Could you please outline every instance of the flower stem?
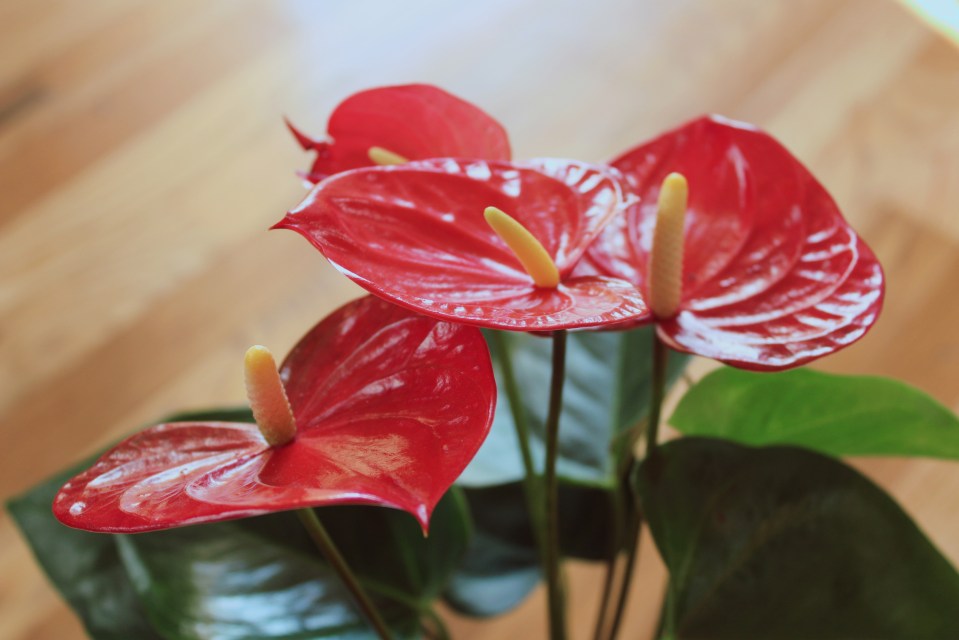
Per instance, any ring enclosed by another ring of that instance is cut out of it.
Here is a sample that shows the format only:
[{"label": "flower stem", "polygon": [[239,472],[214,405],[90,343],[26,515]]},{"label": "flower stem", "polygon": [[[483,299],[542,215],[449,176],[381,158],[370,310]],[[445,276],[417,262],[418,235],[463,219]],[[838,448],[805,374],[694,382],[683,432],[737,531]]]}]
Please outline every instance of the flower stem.
[{"label": "flower stem", "polygon": [[503,331],[494,330],[487,333],[497,354],[509,405],[513,420],[528,485],[530,479],[535,477],[536,471],[531,453],[528,423],[513,370],[510,350]]},{"label": "flower stem", "polygon": [[627,536],[629,543],[626,554],[626,558],[618,597],[608,636],[609,640],[614,640],[618,633],[623,617],[637,558],[642,522],[641,514],[636,508],[628,524]]},{"label": "flower stem", "polygon": [[621,488],[617,486],[612,492],[610,499],[610,507],[613,520],[610,533],[608,556],[605,560],[606,565],[601,600],[593,636],[594,640],[603,640],[605,634],[612,603],[612,596],[620,565],[619,561],[620,555],[619,551],[623,543],[623,521]]},{"label": "flower stem", "polygon": [[547,531],[545,538],[546,573],[548,592],[550,635],[551,640],[565,640],[567,635],[566,628],[565,595],[560,563],[559,512],[559,495],[556,469],[558,454],[559,419],[562,405],[563,386],[565,378],[566,330],[560,330],[553,333],[552,365],[549,406],[546,423],[545,502]]},{"label": "flower stem", "polygon": [[322,554],[336,572],[353,597],[360,610],[382,640],[392,640],[392,635],[379,613],[348,565],[312,508],[306,508],[297,510],[298,517],[313,541]]},{"label": "flower stem", "polygon": [[654,333],[653,370],[652,379],[651,400],[649,413],[648,430],[646,436],[646,451],[645,458],[649,458],[654,453],[658,443],[658,433],[661,420],[662,403],[664,398],[669,349],[661,340],[658,335]]},{"label": "flower stem", "polygon": [[423,611],[423,615],[433,623],[433,627],[430,630],[430,636],[436,640],[452,640],[449,631],[440,615],[433,608],[428,608]]},{"label": "flower stem", "polygon": [[[646,432],[646,449],[644,459],[648,459],[655,454],[658,443],[658,437],[665,387],[669,349],[654,332],[654,339],[652,362],[651,397]],[[621,624],[635,566],[642,528],[642,512],[636,496],[637,502],[632,510],[627,527],[628,541],[626,563],[615,610],[608,636],[609,640],[615,640]],[[632,480],[638,466],[630,453],[630,462],[621,478],[628,490],[632,490]]]},{"label": "flower stem", "polygon": [[546,573],[544,510],[540,479],[537,473],[531,450],[528,419],[514,373],[509,342],[505,332],[495,330],[487,332],[491,348],[496,354],[513,421],[525,474],[523,481],[525,498],[531,526],[542,570]]}]

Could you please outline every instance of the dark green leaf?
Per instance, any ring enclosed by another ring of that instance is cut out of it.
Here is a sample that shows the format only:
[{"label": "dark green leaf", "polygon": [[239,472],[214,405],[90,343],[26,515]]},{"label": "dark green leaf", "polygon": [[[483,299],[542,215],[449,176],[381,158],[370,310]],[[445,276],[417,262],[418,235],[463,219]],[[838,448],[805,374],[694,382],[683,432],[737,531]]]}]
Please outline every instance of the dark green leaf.
[{"label": "dark green leaf", "polygon": [[343,554],[360,578],[387,593],[396,593],[415,601],[420,609],[426,608],[443,592],[466,553],[472,531],[469,509],[462,489],[454,487],[445,496],[432,515],[429,536],[425,538],[418,522],[407,513],[391,509],[361,506],[333,507],[316,511]]},{"label": "dark green leaf", "polygon": [[96,640],[157,640],[161,638],[151,627],[122,565],[112,536],[75,530],[61,524],[54,518],[51,508],[54,496],[64,483],[92,463],[91,459],[50,479],[8,502],[7,507],[49,579],[80,618],[89,636]]},{"label": "dark green leaf", "polygon": [[772,374],[759,374],[724,367],[705,377],[684,396],[670,422],[685,434],[719,437],[753,445],[794,444],[838,456],[864,455],[920,456],[959,459],[959,419],[949,410],[927,395],[898,381],[877,377],[833,375],[804,369]]},{"label": "dark green leaf", "polygon": [[[467,556],[457,571],[445,596],[449,604],[459,612],[472,616],[485,617],[498,615],[520,604],[535,587],[541,578],[538,555],[528,513],[522,483],[465,489],[475,530]],[[612,490],[562,483],[560,487],[560,532],[562,551],[565,556],[589,560],[604,560],[612,540],[614,494]]]},{"label": "dark green leaf", "polygon": [[[7,507],[48,577],[81,619],[89,635],[96,640],[126,640],[133,638],[148,640],[160,637],[151,628],[119,558],[113,536],[92,533],[71,529],[59,523],[53,516],[51,509],[53,498],[61,486],[70,478],[91,465],[98,456],[94,456],[72,468],[58,474],[8,502]],[[197,420],[253,421],[249,409],[219,409],[171,416],[160,421]]]},{"label": "dark green leaf", "polygon": [[446,601],[456,610],[467,615],[483,617],[498,615],[518,605],[533,590],[540,579],[539,563],[521,482],[501,486],[465,489],[474,529],[466,556],[455,574],[445,595]]},{"label": "dark green leaf", "polygon": [[[239,639],[372,638],[376,636],[360,616],[334,572],[311,550],[304,548],[299,520],[291,513],[282,513],[258,518],[174,529],[156,533],[117,537],[124,563],[155,627],[170,640]],[[408,607],[382,598],[376,600],[388,624],[408,637],[417,627],[417,613]],[[285,530],[288,538],[265,535],[263,529]]]},{"label": "dark green leaf", "polygon": [[[560,427],[558,474],[568,481],[592,485],[613,486],[615,481],[610,453],[611,440],[646,416],[650,392],[651,360],[653,328],[644,327],[624,332],[574,332],[569,334],[567,350],[567,370]],[[531,433],[533,458],[542,461],[544,446],[544,427],[548,401],[551,366],[551,339],[525,333],[497,332],[510,351],[515,376],[523,394],[523,410],[527,416]],[[491,332],[487,332],[497,372],[498,398],[495,420],[489,437],[459,481],[462,485],[477,486],[496,485],[523,479],[524,471],[517,443],[512,414],[502,376],[502,363]],[[686,355],[672,352],[669,363],[669,379],[673,380],[680,374],[688,359]]]},{"label": "dark green leaf", "polygon": [[[78,531],[61,525],[50,512],[54,494],[67,479],[92,463],[93,457],[11,501],[9,507],[47,573],[84,622],[91,637],[100,640],[153,640],[161,638],[266,638],[373,637],[355,611],[350,599],[321,558],[293,512],[131,536],[116,536]],[[466,549],[470,526],[464,498],[456,489],[441,501],[432,517],[430,537],[425,540],[416,521],[404,512],[374,507],[337,507],[318,511],[350,564],[382,605],[401,638],[417,635],[420,611],[443,591]],[[227,409],[180,414],[159,421],[197,420],[253,421],[249,409]]]},{"label": "dark green leaf", "polygon": [[195,421],[252,423],[256,423],[251,410],[249,407],[232,407],[230,408],[220,408],[183,412],[176,413],[161,420],[157,423],[168,422],[191,422]]},{"label": "dark green leaf", "polygon": [[[340,581],[315,550],[294,513],[288,512],[261,517],[118,538],[122,558],[153,624],[167,638],[178,640],[231,639],[374,638],[374,633],[357,612]],[[359,577],[398,637],[416,637],[420,614],[445,587],[466,546],[469,529],[463,498],[452,491],[438,506],[433,516],[430,539],[425,539],[416,521],[406,513],[377,507],[342,507],[316,510],[351,567]]]},{"label": "dark green leaf", "polygon": [[800,639],[941,640],[959,637],[959,575],[893,500],[863,476],[834,459],[794,447],[747,448],[717,439],[688,438],[666,444],[641,466],[638,486],[647,520],[672,577],[665,624],[667,636],[684,639]]}]

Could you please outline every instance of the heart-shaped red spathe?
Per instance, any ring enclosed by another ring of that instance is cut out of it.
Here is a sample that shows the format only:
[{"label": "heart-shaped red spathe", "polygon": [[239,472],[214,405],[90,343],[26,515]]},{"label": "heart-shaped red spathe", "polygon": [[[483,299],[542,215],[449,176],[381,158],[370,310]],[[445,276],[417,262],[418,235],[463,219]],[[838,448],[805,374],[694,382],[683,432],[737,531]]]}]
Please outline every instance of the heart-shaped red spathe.
[{"label": "heart-shaped red spathe", "polygon": [[336,173],[373,164],[368,155],[370,147],[380,147],[410,160],[444,157],[479,158],[493,160],[510,160],[510,147],[508,137],[503,127],[493,118],[477,107],[435,86],[418,84],[374,88],[356,93],[339,104],[330,116],[327,129],[329,140],[314,140],[287,123],[304,150],[316,152],[317,156],[310,171],[302,176],[312,185]]},{"label": "heart-shaped red spathe", "polygon": [[99,532],[132,533],[251,516],[282,510],[341,504],[372,504],[410,511],[426,529],[432,509],[474,455],[487,435],[493,418],[496,390],[487,346],[476,328],[436,321],[369,296],[346,305],[322,321],[297,344],[279,370],[298,426],[295,438],[286,445],[270,448],[254,424],[187,422],[156,425],[119,443],[87,470],[68,482],[54,500],[54,513],[60,521],[72,527]]},{"label": "heart-shaped red spathe", "polygon": [[[318,248],[339,270],[372,293],[419,312],[452,321],[493,328],[524,331],[545,331],[610,324],[649,316],[639,289],[622,280],[599,276],[570,276],[589,244],[611,219],[622,212],[631,200],[614,169],[567,160],[539,160],[522,164],[479,160],[436,159],[394,166],[369,168],[339,174],[321,182],[299,206],[274,227],[296,230]],[[561,282],[557,288],[537,288],[512,252],[486,222],[483,213],[487,206],[499,207],[524,225],[544,246],[560,270]]]},{"label": "heart-shaped red spathe", "polygon": [[660,184],[668,172],[684,173],[690,186],[686,221],[682,303],[676,317],[657,320],[659,335],[674,348],[719,360],[745,369],[776,370],[797,366],[840,349],[860,338],[877,319],[883,301],[884,277],[876,257],[843,218],[834,201],[807,169],[771,136],[751,126],[714,116],[700,118],[621,155],[612,164],[624,173],[641,202],[605,229],[589,251],[589,260],[598,272],[627,279],[646,290],[648,261]]}]

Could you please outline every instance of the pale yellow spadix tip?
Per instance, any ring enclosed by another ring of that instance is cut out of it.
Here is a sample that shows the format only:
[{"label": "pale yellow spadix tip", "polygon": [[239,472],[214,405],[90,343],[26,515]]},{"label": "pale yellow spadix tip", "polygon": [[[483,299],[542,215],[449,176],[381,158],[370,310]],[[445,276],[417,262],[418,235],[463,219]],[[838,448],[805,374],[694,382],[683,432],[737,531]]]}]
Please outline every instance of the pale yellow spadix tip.
[{"label": "pale yellow spadix tip", "polygon": [[688,187],[686,179],[682,174],[673,172],[667,175],[662,184],[658,200],[658,208],[653,242],[649,262],[649,305],[655,316],[661,318],[668,318],[675,315],[680,305],[682,293],[682,274],[684,235],[684,223],[688,197]]},{"label": "pale yellow spadix tip", "polygon": [[367,153],[370,160],[377,165],[395,165],[408,163],[408,159],[396,153],[384,148],[378,146],[374,146],[369,148]]},{"label": "pale yellow spadix tip", "polygon": [[245,380],[248,399],[256,422],[262,435],[271,446],[279,446],[287,443],[294,438],[296,427],[288,399],[271,352],[265,347],[257,345],[247,350],[245,357]]},{"label": "pale yellow spadix tip", "polygon": [[552,258],[536,237],[520,223],[512,217],[496,207],[487,207],[484,212],[485,220],[514,253],[537,287],[550,288],[556,288],[560,281],[559,272]]}]

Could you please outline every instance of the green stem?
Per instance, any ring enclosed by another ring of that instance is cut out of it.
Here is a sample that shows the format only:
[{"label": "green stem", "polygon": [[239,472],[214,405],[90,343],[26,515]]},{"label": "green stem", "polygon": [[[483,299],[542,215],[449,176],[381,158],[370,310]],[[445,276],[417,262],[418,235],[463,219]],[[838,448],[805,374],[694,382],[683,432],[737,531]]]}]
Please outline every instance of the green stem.
[{"label": "green stem", "polygon": [[666,630],[665,625],[667,618],[667,599],[669,598],[670,584],[667,579],[666,587],[663,593],[663,600],[661,604],[657,623],[652,640],[658,640],[663,637]]},{"label": "green stem", "polygon": [[630,543],[627,548],[625,564],[615,610],[610,627],[608,636],[609,640],[614,640],[618,633],[623,617],[630,589],[638,552],[639,542],[642,523],[642,518],[637,505],[633,511],[628,526],[627,537]]},{"label": "green stem", "polygon": [[564,589],[560,564],[559,511],[559,495],[556,469],[558,454],[559,419],[562,405],[563,386],[565,377],[566,331],[561,330],[553,332],[552,366],[549,406],[546,423],[545,499],[546,519],[547,529],[545,539],[546,572],[548,592],[550,635],[551,640],[566,640],[565,602]]},{"label": "green stem", "polygon": [[646,437],[646,459],[653,455],[658,444],[658,435],[661,418],[662,406],[665,390],[669,349],[660,339],[658,334],[654,334],[653,368],[651,398],[648,426]]},{"label": "green stem", "polygon": [[594,629],[594,640],[600,640],[604,637],[612,603],[612,596],[617,574],[619,551],[622,546],[622,532],[623,522],[621,504],[623,499],[618,485],[610,497],[610,506],[613,519],[610,538],[608,555],[605,562],[606,568],[604,573],[603,590],[598,614]]},{"label": "green stem", "polygon": [[512,361],[509,347],[503,332],[494,330],[489,332],[493,348],[497,353],[504,385],[512,416],[527,480],[535,477],[536,471],[533,460],[530,447],[529,427],[512,366]]},{"label": "green stem", "polygon": [[598,616],[595,625],[593,635],[594,640],[602,640],[606,624],[613,588],[618,556],[618,553],[615,552],[607,558],[604,575],[603,588]]},{"label": "green stem", "polygon": [[298,509],[297,514],[301,522],[317,547],[351,593],[358,607],[382,640],[392,640],[392,635],[376,608],[362,587],[312,508]]},{"label": "green stem", "polygon": [[527,417],[514,373],[509,345],[504,332],[495,330],[487,333],[492,349],[496,352],[503,384],[507,397],[520,450],[525,473],[524,480],[524,491],[531,523],[544,572],[546,572],[543,535],[543,504],[537,482],[537,474],[530,447],[530,432]]},{"label": "green stem", "polygon": [[[666,377],[669,351],[666,345],[654,334],[652,362],[651,395],[649,414],[647,425],[645,459],[654,455],[658,444],[658,436],[661,419],[662,405],[665,393]],[[638,500],[632,511],[627,530],[628,540],[626,565],[613,619],[608,636],[609,640],[615,640],[621,624],[634,570],[642,528],[642,513]],[[632,486],[630,481],[637,468],[635,459],[630,458],[630,462],[622,479],[628,488]]]},{"label": "green stem", "polygon": [[438,640],[452,640],[449,631],[440,615],[433,608],[426,608],[423,613],[433,624],[433,636]]}]

